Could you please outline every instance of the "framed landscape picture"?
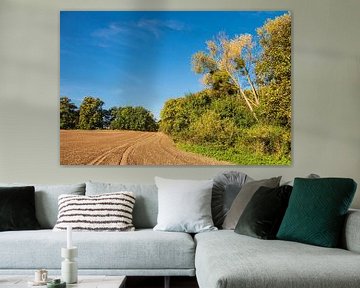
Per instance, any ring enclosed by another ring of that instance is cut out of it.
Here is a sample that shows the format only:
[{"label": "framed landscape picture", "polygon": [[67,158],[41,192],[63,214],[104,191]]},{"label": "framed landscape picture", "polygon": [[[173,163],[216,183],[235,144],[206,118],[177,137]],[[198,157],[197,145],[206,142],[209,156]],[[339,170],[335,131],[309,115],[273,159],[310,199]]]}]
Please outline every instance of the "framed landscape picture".
[{"label": "framed landscape picture", "polygon": [[60,19],[60,165],[67,165],[273,165],[291,165],[291,98],[291,13],[287,11],[61,11]]}]

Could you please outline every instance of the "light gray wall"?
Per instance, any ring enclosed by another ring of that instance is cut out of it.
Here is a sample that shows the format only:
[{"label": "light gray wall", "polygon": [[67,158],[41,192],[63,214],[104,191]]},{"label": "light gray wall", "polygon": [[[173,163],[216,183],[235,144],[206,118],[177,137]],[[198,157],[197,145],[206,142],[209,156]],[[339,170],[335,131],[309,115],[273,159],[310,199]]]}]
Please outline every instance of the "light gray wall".
[{"label": "light gray wall", "polygon": [[[341,176],[354,178],[360,184],[360,58],[359,21],[360,1],[316,0],[309,1],[289,0],[241,0],[175,0],[125,0],[0,0],[0,182],[73,183],[87,180],[141,182],[152,182],[155,175],[178,178],[209,178],[224,169],[234,169],[244,171],[255,178],[283,175],[285,180],[297,176],[304,176],[310,173],[317,173],[323,176]],[[291,10],[293,15],[293,163],[291,167],[109,167],[60,167],[59,162],[59,121],[58,117],[59,81],[59,10],[231,10],[245,10]],[[360,207],[360,196],[358,191],[353,207]]]}]

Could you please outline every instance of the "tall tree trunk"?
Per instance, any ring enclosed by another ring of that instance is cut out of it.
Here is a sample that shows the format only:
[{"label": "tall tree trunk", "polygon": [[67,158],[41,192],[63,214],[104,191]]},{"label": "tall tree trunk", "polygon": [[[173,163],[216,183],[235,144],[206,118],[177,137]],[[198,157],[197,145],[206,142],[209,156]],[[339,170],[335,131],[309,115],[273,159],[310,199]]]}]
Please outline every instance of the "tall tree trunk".
[{"label": "tall tree trunk", "polygon": [[261,104],[259,102],[259,97],[257,92],[250,77],[249,73],[247,68],[245,66],[245,73],[248,81],[251,87],[254,97],[256,105],[257,105]]},{"label": "tall tree trunk", "polygon": [[240,94],[245,101],[249,109],[253,115],[255,119],[257,122],[259,121],[254,110],[250,100],[245,94],[240,84],[239,80],[235,78],[233,74],[226,68],[228,67],[224,67],[226,72],[229,76],[231,80],[232,80],[239,90]]},{"label": "tall tree trunk", "polygon": [[245,94],[243,90],[239,87],[239,90],[241,95],[245,101],[250,110],[254,117],[257,122],[259,121],[257,117],[255,112],[254,111],[252,106],[248,98]]}]

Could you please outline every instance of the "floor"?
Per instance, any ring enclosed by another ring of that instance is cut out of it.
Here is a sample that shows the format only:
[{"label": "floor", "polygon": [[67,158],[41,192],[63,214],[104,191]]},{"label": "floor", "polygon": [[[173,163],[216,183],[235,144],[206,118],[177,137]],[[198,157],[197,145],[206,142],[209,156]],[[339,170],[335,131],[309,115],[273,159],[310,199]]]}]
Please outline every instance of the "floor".
[{"label": "floor", "polygon": [[[128,275],[126,283],[126,288],[133,288],[137,287],[146,288],[163,288],[164,286],[164,277],[129,277]],[[173,288],[198,288],[197,282],[195,277],[171,277],[170,283],[170,287]]]}]

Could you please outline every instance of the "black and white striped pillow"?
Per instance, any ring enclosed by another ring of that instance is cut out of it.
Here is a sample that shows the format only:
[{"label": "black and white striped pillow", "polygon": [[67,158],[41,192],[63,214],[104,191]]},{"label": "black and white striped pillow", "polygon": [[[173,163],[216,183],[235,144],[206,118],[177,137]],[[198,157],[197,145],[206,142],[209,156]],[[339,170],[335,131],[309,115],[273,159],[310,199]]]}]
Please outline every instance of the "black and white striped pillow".
[{"label": "black and white striped pillow", "polygon": [[99,195],[86,196],[70,195],[64,194],[59,196],[58,201],[58,207],[59,209],[57,222],[54,228],[55,231],[66,230],[68,225],[72,226],[73,231],[133,231],[134,227],[132,221],[132,213],[135,202],[135,197],[133,193],[125,191],[123,192],[107,193]]}]

